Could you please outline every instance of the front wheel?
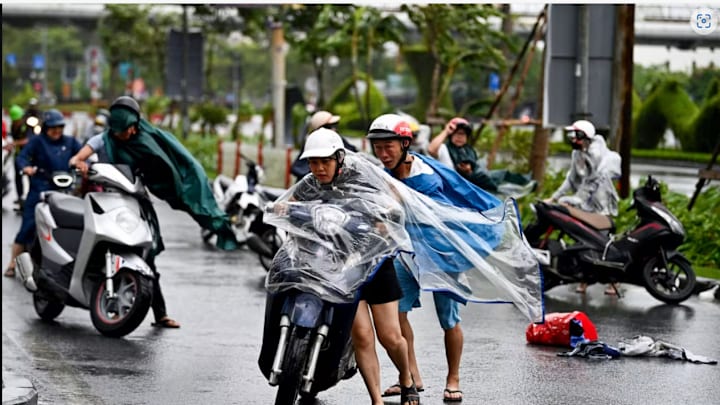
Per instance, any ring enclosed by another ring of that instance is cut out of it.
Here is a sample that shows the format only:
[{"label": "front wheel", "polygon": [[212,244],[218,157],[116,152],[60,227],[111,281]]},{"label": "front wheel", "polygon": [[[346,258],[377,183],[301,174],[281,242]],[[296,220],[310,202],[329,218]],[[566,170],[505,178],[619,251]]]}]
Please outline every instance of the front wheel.
[{"label": "front wheel", "polygon": [[282,372],[275,401],[275,405],[294,405],[299,395],[302,382],[302,376],[305,370],[310,347],[310,334],[308,330],[295,327],[294,328],[289,338],[282,366]]},{"label": "front wheel", "polygon": [[33,294],[33,302],[36,312],[43,321],[52,321],[62,312],[65,306],[63,303],[55,299],[50,298],[44,293],[39,291]]},{"label": "front wheel", "polygon": [[113,276],[113,281],[115,293],[115,297],[108,297],[104,278],[95,288],[92,294],[90,311],[93,324],[101,334],[111,337],[122,337],[132,332],[142,323],[151,305],[152,291],[152,285],[155,281],[136,272],[122,269]]},{"label": "front wheel", "polygon": [[660,258],[656,257],[651,258],[646,264],[643,270],[643,281],[648,292],[654,297],[659,300],[669,304],[676,304],[685,300],[691,296],[695,288],[696,281],[696,277],[691,265],[684,257],[677,255],[667,259],[667,266],[665,266]]}]

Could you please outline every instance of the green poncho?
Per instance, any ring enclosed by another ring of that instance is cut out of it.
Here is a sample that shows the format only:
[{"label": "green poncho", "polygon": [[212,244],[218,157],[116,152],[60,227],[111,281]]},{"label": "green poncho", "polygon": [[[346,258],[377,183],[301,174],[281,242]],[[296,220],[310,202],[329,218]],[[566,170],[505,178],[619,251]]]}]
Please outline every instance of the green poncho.
[{"label": "green poncho", "polygon": [[[227,215],[218,206],[213,196],[209,181],[202,167],[197,161],[172,134],[156,128],[143,119],[138,122],[138,134],[127,141],[123,142],[110,135],[110,131],[105,132],[104,137],[107,153],[111,162],[129,165],[134,170],[138,168],[143,175],[144,182],[152,194],[169,203],[172,208],[187,212],[202,228],[210,230],[217,234],[217,247],[228,251],[238,247]],[[157,245],[156,254],[162,250],[162,242],[157,231]]]}]

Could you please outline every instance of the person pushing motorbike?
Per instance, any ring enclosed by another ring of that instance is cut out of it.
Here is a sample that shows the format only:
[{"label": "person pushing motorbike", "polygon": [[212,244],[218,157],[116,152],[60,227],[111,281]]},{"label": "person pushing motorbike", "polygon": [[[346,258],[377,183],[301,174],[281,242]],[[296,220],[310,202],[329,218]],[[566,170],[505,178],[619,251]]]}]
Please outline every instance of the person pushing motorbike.
[{"label": "person pushing motorbike", "polygon": [[[385,258],[373,278],[362,287],[358,306],[352,327],[352,341],[358,366],[374,405],[382,404],[379,374],[380,370],[379,363],[375,349],[375,332],[378,339],[399,371],[399,378],[401,405],[419,405],[420,399],[409,369],[407,343],[401,331],[398,315],[398,302],[402,293],[391,258]],[[333,130],[321,127],[308,135],[300,159],[307,159],[311,175],[303,177],[294,188],[291,201],[326,201],[333,198],[352,199],[370,198],[361,196],[371,193],[377,199],[384,193],[378,185],[368,182],[368,173],[362,173],[357,169],[364,160],[356,165],[345,164],[346,159],[362,159],[356,156],[348,157],[341,137]],[[275,206],[277,210],[286,211],[282,206]],[[346,249],[336,243],[335,249]],[[269,281],[272,277],[272,271],[268,276]],[[375,226],[383,226],[381,222]],[[278,253],[275,260],[282,254]]]},{"label": "person pushing motorbike", "polygon": [[[133,170],[142,174],[144,181],[151,193],[169,203],[172,208],[187,212],[200,226],[217,234],[217,247],[228,251],[238,247],[227,215],[217,206],[207,176],[199,163],[177,140],[174,136],[153,126],[141,117],[139,104],[132,97],[122,96],[113,101],[110,107],[109,130],[90,139],[77,154],[69,160],[69,164],[86,174],[88,167],[85,160],[97,151],[100,159],[113,163],[128,164]],[[176,321],[167,317],[164,300],[158,282],[154,283],[153,308],[157,326],[175,328],[180,327]],[[156,217],[152,222],[154,227],[155,248],[148,263],[160,280],[154,261],[155,256],[164,250],[164,246]],[[151,206],[148,211],[155,213]]]}]

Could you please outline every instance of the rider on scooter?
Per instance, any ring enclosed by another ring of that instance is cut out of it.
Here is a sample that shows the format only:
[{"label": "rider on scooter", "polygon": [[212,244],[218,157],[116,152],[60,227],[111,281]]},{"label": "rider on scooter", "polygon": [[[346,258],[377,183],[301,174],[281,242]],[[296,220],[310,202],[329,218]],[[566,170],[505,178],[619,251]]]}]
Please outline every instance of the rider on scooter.
[{"label": "rider on scooter", "polygon": [[52,109],[44,112],[41,136],[32,137],[16,158],[16,162],[22,173],[31,177],[30,187],[24,207],[21,227],[12,246],[10,262],[5,273],[5,277],[15,277],[15,258],[34,242],[35,234],[35,207],[39,201],[41,192],[52,189],[52,185],[46,176],[36,176],[37,171],[43,171],[47,174],[57,171],[67,170],[67,162],[69,158],[80,150],[81,146],[79,142],[71,136],[62,134],[65,125],[64,116],[58,110]]}]

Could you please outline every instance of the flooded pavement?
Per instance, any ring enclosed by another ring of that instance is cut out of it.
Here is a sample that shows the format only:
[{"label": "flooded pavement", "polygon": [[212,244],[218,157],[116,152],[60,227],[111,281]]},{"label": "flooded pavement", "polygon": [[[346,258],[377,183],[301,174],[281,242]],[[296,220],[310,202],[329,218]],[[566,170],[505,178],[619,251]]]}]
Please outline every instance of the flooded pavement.
[{"label": "flooded pavement", "polygon": [[[104,338],[93,328],[88,310],[67,307],[53,324],[40,321],[33,308],[31,295],[23,289],[18,279],[2,278],[2,360],[4,370],[29,377],[38,389],[40,404],[273,404],[275,388],[269,386],[257,367],[265,307],[264,272],[255,254],[245,249],[233,252],[220,252],[202,243],[199,228],[186,213],[171,211],[165,203],[156,203],[167,249],[157,259],[169,314],[181,323],[181,329],[159,329],[151,326],[152,314],[134,332],[122,339]],[[464,404],[643,404],[717,404],[720,367],[659,358],[622,358],[615,360],[592,360],[557,356],[564,348],[528,345],[524,337],[528,321],[510,304],[470,304],[462,310],[465,339],[461,386],[465,394]],[[546,294],[546,312],[584,311],[596,325],[600,340],[614,346],[621,339],[643,334],[683,346],[694,353],[720,359],[720,303],[708,291],[677,306],[663,305],[638,286],[622,285],[623,299],[603,295],[604,285],[592,285],[584,296],[574,293],[573,286],[560,286]],[[409,315],[416,332],[417,353],[426,390],[422,394],[422,404],[441,404],[446,370],[442,336],[429,294],[422,294],[424,308]],[[360,375],[319,394],[317,404],[367,403],[367,395]],[[3,200],[2,221],[3,265],[7,264],[11,243],[21,218],[10,210],[12,198]],[[379,345],[383,387],[395,383],[396,375],[387,356]],[[386,404],[399,404],[399,397],[388,398]]]}]

